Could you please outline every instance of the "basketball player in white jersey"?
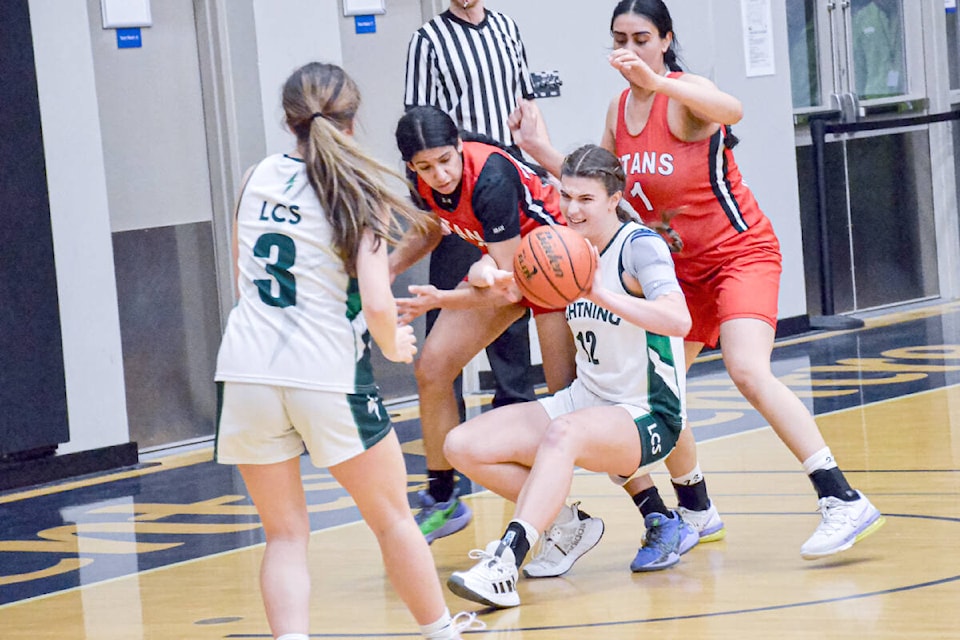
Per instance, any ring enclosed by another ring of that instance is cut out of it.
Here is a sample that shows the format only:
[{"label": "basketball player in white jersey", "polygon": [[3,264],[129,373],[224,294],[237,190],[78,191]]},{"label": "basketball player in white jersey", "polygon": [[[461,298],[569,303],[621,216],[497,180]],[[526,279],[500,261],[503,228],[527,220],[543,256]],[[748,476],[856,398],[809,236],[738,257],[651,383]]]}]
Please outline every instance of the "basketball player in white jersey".
[{"label": "basketball player in white jersey", "polygon": [[[518,570],[530,549],[559,514],[569,493],[575,467],[609,473],[613,479],[624,482],[640,469],[665,458],[672,451],[683,427],[685,414],[685,374],[683,338],[692,324],[667,244],[657,232],[629,219],[619,209],[625,179],[621,163],[612,153],[592,144],[575,151],[564,160],[561,175],[561,209],[570,227],[584,235],[599,253],[599,269],[591,290],[566,307],[566,318],[577,345],[576,361],[577,377],[570,386],[543,400],[493,409],[451,430],[443,448],[449,460],[473,480],[517,504],[515,513],[502,538],[470,554],[481,561],[468,571],[454,572],[447,584],[455,594],[492,607],[516,607],[520,601],[517,589]],[[676,513],[648,514],[648,530],[659,527],[661,521],[680,522]]]},{"label": "basketball player in white jersey", "polygon": [[416,350],[411,326],[400,324],[389,284],[387,247],[398,235],[395,213],[421,225],[420,214],[388,188],[386,178],[390,171],[363,153],[352,140],[353,120],[359,106],[358,88],[339,66],[312,62],[294,72],[282,88],[286,123],[298,140],[295,152],[269,156],[248,171],[237,208],[234,241],[239,302],[231,312],[218,357],[216,377],[222,394],[217,437],[217,461],[238,466],[262,521],[267,541],[259,580],[272,635],[280,640],[307,640],[311,604],[307,552],[310,526],[300,471],[300,457],[306,447],[315,466],[325,467],[349,493],[377,538],[390,581],[419,624],[424,638],[459,639],[459,629],[473,620],[450,620],[430,551],[407,505],[405,468],[398,440],[379,396],[370,365],[370,336],[390,361],[411,362]]}]

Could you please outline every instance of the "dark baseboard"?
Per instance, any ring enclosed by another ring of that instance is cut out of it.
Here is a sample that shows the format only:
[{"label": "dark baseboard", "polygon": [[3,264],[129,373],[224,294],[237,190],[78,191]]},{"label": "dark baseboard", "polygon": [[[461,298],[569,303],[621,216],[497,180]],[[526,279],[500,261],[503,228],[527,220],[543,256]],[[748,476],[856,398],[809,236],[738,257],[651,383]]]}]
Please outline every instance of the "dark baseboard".
[{"label": "dark baseboard", "polygon": [[59,481],[64,479],[139,464],[138,443],[132,442],[92,450],[59,455],[43,455],[33,458],[25,458],[21,455],[14,458],[0,459],[0,491]]},{"label": "dark baseboard", "polygon": [[809,332],[814,329],[811,326],[810,316],[805,315],[777,319],[776,339],[780,339],[790,337]]}]

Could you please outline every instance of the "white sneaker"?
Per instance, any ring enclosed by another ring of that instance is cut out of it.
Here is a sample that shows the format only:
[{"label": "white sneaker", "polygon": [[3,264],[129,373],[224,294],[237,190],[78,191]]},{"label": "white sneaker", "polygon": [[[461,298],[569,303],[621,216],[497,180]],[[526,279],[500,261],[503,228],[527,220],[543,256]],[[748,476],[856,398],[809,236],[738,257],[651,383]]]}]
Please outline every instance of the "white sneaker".
[{"label": "white sneaker", "polygon": [[835,497],[829,496],[819,499],[818,508],[822,518],[821,522],[811,537],[802,545],[800,553],[804,559],[815,559],[849,549],[857,542],[880,528],[886,520],[864,495],[858,491],[859,499],[851,502],[846,502]]},{"label": "white sneaker", "polygon": [[488,606],[499,608],[517,607],[520,603],[517,587],[518,574],[512,549],[496,540],[489,543],[485,550],[473,549],[468,557],[481,560],[475,566],[466,571],[453,573],[447,581],[448,588],[455,594],[463,598]]},{"label": "white sneaker", "polygon": [[538,551],[532,560],[523,567],[523,575],[529,578],[557,577],[566,573],[578,559],[598,543],[604,533],[604,525],[602,519],[591,517],[580,519],[579,501],[569,506],[565,506],[549,529],[541,539]]},{"label": "white sneaker", "polygon": [[718,541],[724,539],[726,534],[725,526],[719,515],[717,510],[711,500],[709,508],[702,511],[689,510],[683,507],[678,507],[677,511],[683,520],[699,533],[699,543]]}]

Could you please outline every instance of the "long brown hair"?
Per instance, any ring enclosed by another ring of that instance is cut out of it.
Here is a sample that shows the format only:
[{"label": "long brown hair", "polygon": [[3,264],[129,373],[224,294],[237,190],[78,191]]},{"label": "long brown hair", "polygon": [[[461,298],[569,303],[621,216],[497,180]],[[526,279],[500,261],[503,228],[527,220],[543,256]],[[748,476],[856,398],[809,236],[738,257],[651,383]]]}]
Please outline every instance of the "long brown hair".
[{"label": "long brown hair", "polygon": [[379,241],[394,243],[402,231],[397,215],[417,225],[425,224],[424,214],[405,198],[394,193],[388,185],[388,178],[395,177],[401,185],[404,179],[401,175],[364,153],[357,145],[350,134],[360,102],[360,93],[354,81],[337,65],[313,62],[298,68],[285,82],[282,93],[282,101],[287,125],[297,138],[299,150],[304,154],[307,175],[333,230],[335,249],[343,261],[348,274],[355,275],[358,249],[364,229],[371,229]]}]

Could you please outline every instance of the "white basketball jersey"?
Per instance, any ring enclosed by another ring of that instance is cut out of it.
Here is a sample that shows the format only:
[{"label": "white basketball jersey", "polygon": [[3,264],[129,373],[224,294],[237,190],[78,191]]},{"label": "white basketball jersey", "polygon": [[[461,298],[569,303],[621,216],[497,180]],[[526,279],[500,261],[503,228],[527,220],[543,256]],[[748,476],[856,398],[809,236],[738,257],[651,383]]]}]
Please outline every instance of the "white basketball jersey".
[{"label": "white basketball jersey", "polygon": [[[684,394],[685,370],[682,338],[660,336],[646,331],[588,300],[582,298],[566,306],[566,317],[577,347],[576,359],[577,377],[588,390],[610,402],[632,404],[669,419],[682,419],[685,414]],[[623,225],[601,254],[599,266],[604,286],[614,292],[629,295],[622,282],[622,253],[637,245],[626,244],[634,234],[651,234],[651,240],[662,242],[655,232],[637,223],[629,222]]]},{"label": "white basketball jersey", "polygon": [[369,336],[363,316],[356,279],[348,276],[333,247],[331,230],[306,174],[304,162],[278,153],[263,160],[253,171],[241,195],[237,216],[239,267],[239,302],[230,314],[218,356],[216,380],[255,383],[351,393],[367,392],[375,388],[369,358]]}]

